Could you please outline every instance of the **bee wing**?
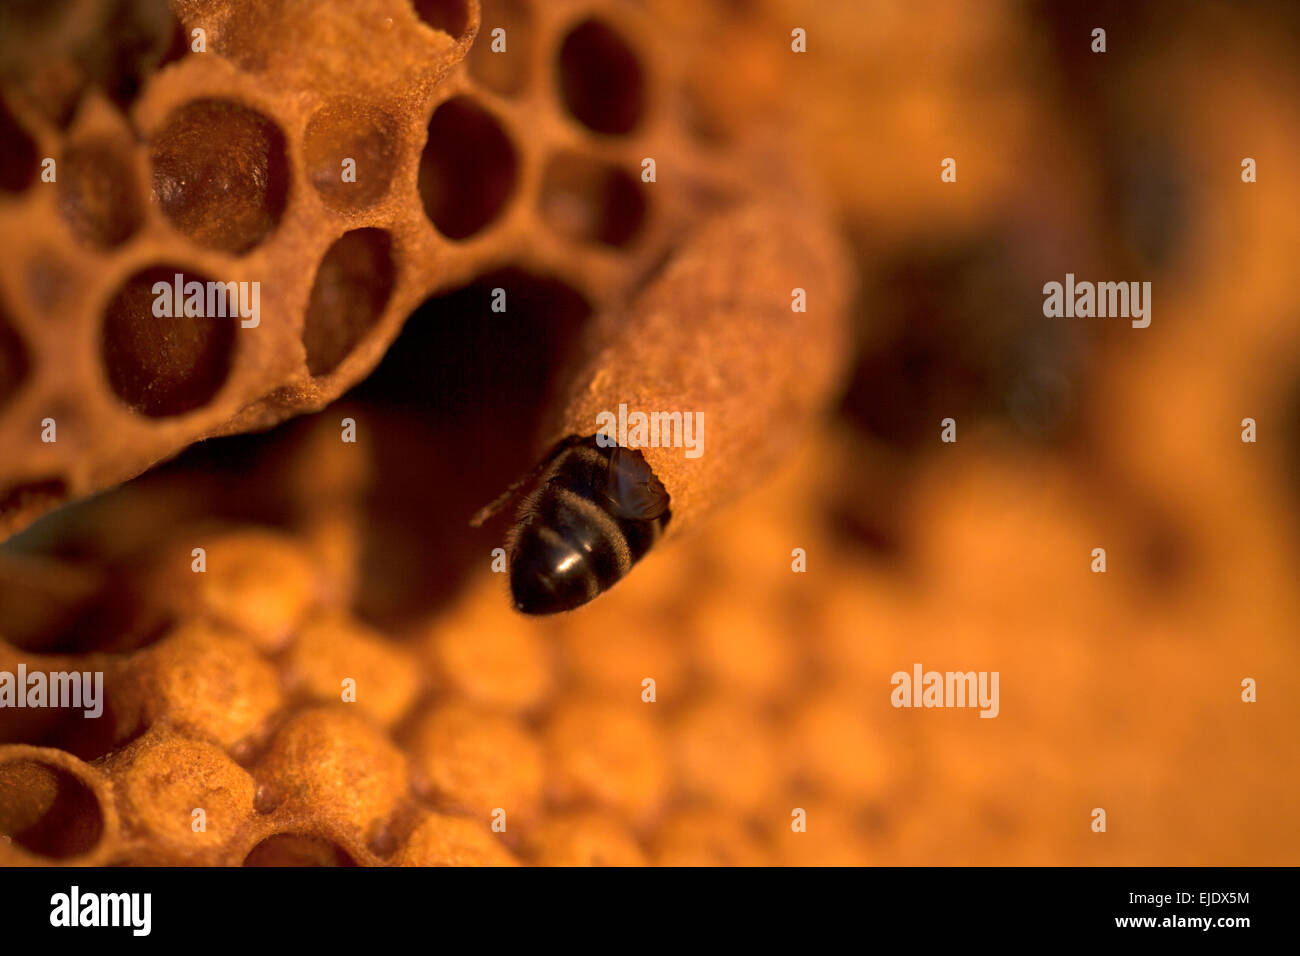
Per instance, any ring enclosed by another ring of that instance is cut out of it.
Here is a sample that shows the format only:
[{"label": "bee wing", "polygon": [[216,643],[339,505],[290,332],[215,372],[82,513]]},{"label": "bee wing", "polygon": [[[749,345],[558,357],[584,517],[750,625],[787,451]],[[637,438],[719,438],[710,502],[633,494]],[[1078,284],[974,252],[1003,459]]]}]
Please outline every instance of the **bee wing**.
[{"label": "bee wing", "polygon": [[662,514],[668,507],[669,496],[664,486],[653,473],[640,452],[620,446],[615,448],[610,457],[606,495],[620,516],[635,520],[651,520]]}]

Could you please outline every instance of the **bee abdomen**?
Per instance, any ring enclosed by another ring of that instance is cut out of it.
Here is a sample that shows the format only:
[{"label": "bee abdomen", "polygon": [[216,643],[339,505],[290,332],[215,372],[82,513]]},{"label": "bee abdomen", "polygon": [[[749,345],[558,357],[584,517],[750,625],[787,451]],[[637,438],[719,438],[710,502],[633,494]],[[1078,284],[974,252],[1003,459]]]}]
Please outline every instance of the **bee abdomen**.
[{"label": "bee abdomen", "polygon": [[523,511],[511,555],[511,584],[515,606],[523,613],[546,614],[572,609],[590,601],[622,578],[653,544],[669,517],[668,511],[652,520],[630,519],[617,514],[605,492],[609,464],[604,451],[583,444],[562,451],[553,464],[545,481]]}]

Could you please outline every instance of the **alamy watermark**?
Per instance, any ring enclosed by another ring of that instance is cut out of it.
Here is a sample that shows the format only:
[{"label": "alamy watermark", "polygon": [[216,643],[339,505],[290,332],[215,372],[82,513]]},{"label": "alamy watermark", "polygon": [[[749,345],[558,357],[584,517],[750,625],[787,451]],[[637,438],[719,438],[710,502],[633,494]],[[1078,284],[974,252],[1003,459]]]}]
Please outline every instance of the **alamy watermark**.
[{"label": "alamy watermark", "polygon": [[134,936],[149,936],[151,931],[151,908],[152,896],[150,892],[114,893],[82,893],[78,885],[72,885],[68,893],[56,893],[51,898],[50,926],[64,928],[89,927],[119,927],[130,928]]},{"label": "alamy watermark", "polygon": [[1131,318],[1132,328],[1147,328],[1151,322],[1151,282],[1076,282],[1074,273],[1066,273],[1065,282],[1048,281],[1043,287],[1044,300],[1043,313],[1046,317],[1114,317]]},{"label": "alamy watermark", "polygon": [[256,328],[260,323],[260,281],[223,282],[215,281],[200,282],[196,280],[184,281],[183,273],[175,273],[173,282],[159,281],[152,286],[154,301],[152,309],[154,317],[207,317],[211,318],[240,317],[242,328]]},{"label": "alamy watermark", "polygon": [[980,708],[980,718],[996,718],[999,713],[999,672],[974,671],[954,672],[923,671],[921,663],[914,663],[912,672],[898,671],[891,676],[891,703],[896,708],[912,707],[941,708],[961,707]]},{"label": "alamy watermark", "polygon": [[0,671],[0,708],[82,708],[86,718],[99,718],[103,712],[103,672],[58,672],[28,671],[25,664],[19,662],[17,672]]},{"label": "alamy watermark", "polygon": [[596,415],[597,432],[595,436],[597,445],[603,448],[619,446],[633,449],[651,447],[678,447],[684,449],[684,458],[698,459],[702,454],[703,412],[696,412],[628,411],[627,403],[620,403],[617,413],[604,410]]}]

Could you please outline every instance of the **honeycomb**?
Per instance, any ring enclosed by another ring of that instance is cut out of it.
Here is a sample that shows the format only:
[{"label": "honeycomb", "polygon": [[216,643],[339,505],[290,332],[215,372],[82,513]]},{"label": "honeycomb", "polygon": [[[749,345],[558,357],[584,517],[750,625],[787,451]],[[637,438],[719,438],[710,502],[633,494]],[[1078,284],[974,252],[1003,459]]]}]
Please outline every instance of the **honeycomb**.
[{"label": "honeycomb", "polygon": [[[679,105],[689,87],[686,66],[662,20],[640,4],[449,0],[330,2],[323,0],[127,0],[6,5],[0,16],[0,125],[7,145],[0,194],[0,233],[11,238],[0,280],[0,533],[13,533],[54,505],[119,483],[202,438],[267,427],[291,415],[321,408],[371,371],[414,308],[432,293],[505,264],[544,272],[580,291],[597,309],[619,302],[674,245],[682,231],[727,198],[781,185],[770,172],[756,183],[738,145],[724,149],[694,133]],[[186,282],[259,283],[259,318],[223,317],[214,300],[206,315],[176,317],[159,333],[152,289],[180,273]],[[664,172],[664,188],[647,188],[640,177],[647,156]],[[504,31],[505,51],[493,53],[482,25]],[[54,161],[54,183],[42,180],[46,157]]]},{"label": "honeycomb", "polygon": [[[1292,285],[1298,187],[1283,171],[1300,146],[1292,11],[1108,6],[1113,55],[1089,59],[1095,4],[920,3],[563,0],[65,4],[0,11],[5,237],[0,266],[0,432],[9,531],[64,500],[116,488],[51,513],[0,548],[0,669],[102,671],[104,715],[54,709],[0,710],[0,865],[1290,865],[1300,857],[1295,815],[1300,711],[1300,330]],[[762,484],[653,550],[616,589],[572,613],[540,620],[515,614],[490,556],[502,526],[469,530],[468,516],[533,463],[539,412],[574,383],[555,373],[588,321],[613,322],[632,298],[661,291],[664,263],[721,210],[757,193],[798,201],[821,189],[852,248],[858,283],[853,374],[842,400]],[[141,323],[147,289],[179,264],[211,279],[265,279],[262,325],[188,328],[159,344]],[[1067,271],[1154,281],[1151,329],[1043,321],[1040,284]],[[893,709],[888,676],[914,663],[1000,671],[1005,694],[998,719]],[[343,155],[386,173],[345,185],[334,174]],[[1236,179],[1243,154],[1271,172],[1249,187]],[[42,156],[59,158],[57,190],[37,181]],[[958,156],[956,189],[939,184],[939,158]],[[808,28],[808,56],[789,53],[793,24]],[[960,441],[939,445],[937,423],[957,417]],[[1246,414],[1262,423],[1258,445],[1237,438]],[[1111,570],[1090,573],[1090,549],[1105,544]],[[506,28],[509,57],[487,46],[494,25]],[[509,291],[509,313],[486,312],[495,288]],[[209,53],[187,50],[192,28],[207,29]],[[643,158],[658,160],[659,182],[640,181]],[[43,418],[58,420],[58,443],[40,441]],[[1110,814],[1106,834],[1088,827],[1094,807]],[[1258,702],[1240,701],[1244,677],[1258,681]]]},{"label": "honeycomb", "polygon": [[[831,865],[1076,862],[1121,864],[1286,861],[1298,850],[1255,805],[1285,805],[1294,782],[1276,770],[1294,749],[1292,698],[1270,704],[1265,721],[1238,710],[1205,675],[1228,664],[1219,635],[1241,617],[1231,606],[1204,600],[1202,580],[1229,581],[1222,568],[1201,568],[1156,602],[1142,580],[1119,587],[1060,587],[1080,545],[1100,523],[1118,553],[1140,552],[1147,528],[1116,513],[1098,516],[1081,477],[1041,453],[1012,453],[993,464],[977,449],[919,476],[909,566],[885,567],[827,520],[822,507],[861,459],[860,440],[841,428],[817,433],[771,482],[669,552],[652,555],[612,593],[562,618],[527,618],[510,611],[502,579],[481,563],[439,612],[382,629],[358,618],[330,555],[352,553],[365,518],[331,422],[316,424],[293,454],[336,489],[276,524],[214,523],[178,474],[104,500],[80,518],[76,551],[103,537],[96,568],[120,570],[97,589],[84,582],[85,560],[10,554],[3,592],[7,632],[0,668],[104,670],[105,716],[91,723],[65,711],[12,711],[0,751],[0,857],[6,864],[435,865]],[[899,661],[966,655],[1000,667],[1008,690],[998,721],[905,721],[873,687]],[[1263,596],[1248,633],[1275,635],[1298,609],[1289,582],[1296,556],[1275,550],[1255,555],[1248,587]],[[1262,639],[1230,660],[1284,689],[1296,663],[1294,646]],[[1131,819],[1119,840],[1100,842],[1074,818],[1100,800]],[[790,572],[788,544],[796,540],[816,559],[825,582]],[[1221,526],[1192,528],[1197,556],[1236,536]],[[128,542],[117,526],[143,505],[157,521]],[[1210,780],[1185,771],[1208,747],[1227,771]],[[1186,708],[1153,708],[1129,686],[1136,681],[1156,701],[1191,694]],[[190,572],[190,543],[206,542],[207,573]],[[67,620],[111,620],[98,636]],[[794,809],[807,812],[807,833],[790,831]],[[654,703],[643,698],[646,677],[657,685]],[[264,467],[248,483],[272,483]],[[167,497],[167,483],[192,494]]]}]

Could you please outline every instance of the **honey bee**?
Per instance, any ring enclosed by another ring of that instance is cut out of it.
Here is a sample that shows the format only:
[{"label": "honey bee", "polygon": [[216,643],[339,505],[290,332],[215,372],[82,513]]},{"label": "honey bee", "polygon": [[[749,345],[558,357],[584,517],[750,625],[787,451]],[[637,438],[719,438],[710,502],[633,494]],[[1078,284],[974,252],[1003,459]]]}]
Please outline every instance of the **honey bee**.
[{"label": "honey bee", "polygon": [[661,535],[671,518],[670,497],[639,451],[620,446],[601,447],[594,436],[583,438],[572,437],[560,443],[537,470],[542,475],[535,490],[523,499],[507,542],[512,597],[515,608],[522,613],[540,615],[571,610],[588,602],[614,585],[644,556]]}]

